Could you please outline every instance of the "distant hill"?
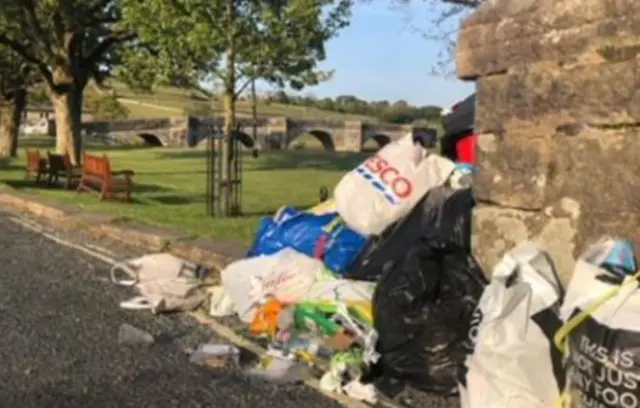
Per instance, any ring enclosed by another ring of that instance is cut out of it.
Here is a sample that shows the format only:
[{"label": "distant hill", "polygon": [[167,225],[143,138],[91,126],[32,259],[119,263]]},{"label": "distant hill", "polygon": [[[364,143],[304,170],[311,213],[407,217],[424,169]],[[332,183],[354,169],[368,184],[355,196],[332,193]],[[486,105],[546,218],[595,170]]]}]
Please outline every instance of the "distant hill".
[{"label": "distant hill", "polygon": [[[160,87],[151,93],[134,91],[120,83],[113,81],[107,84],[107,89],[101,89],[93,84],[89,85],[84,93],[87,102],[110,90],[115,90],[119,102],[129,110],[129,118],[146,118],[188,114],[197,115],[218,114],[223,115],[222,104],[217,104],[212,110],[210,102],[204,93],[172,87]],[[258,102],[257,112],[261,116],[285,116],[302,119],[351,120],[360,120],[371,123],[380,122],[376,117],[347,114],[323,110],[316,108],[273,103]],[[237,105],[237,112],[239,116],[251,116],[251,104],[247,101],[239,101]]]}]

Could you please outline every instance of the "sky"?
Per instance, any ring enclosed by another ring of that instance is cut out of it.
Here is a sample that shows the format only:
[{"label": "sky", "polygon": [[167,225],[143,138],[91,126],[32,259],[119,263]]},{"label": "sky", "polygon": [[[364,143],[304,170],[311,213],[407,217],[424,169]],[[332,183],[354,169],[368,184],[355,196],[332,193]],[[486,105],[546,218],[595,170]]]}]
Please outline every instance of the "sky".
[{"label": "sky", "polygon": [[335,70],[333,78],[329,81],[318,86],[306,88],[302,93],[311,93],[317,97],[335,97],[339,95],[353,95],[366,100],[387,100],[392,101],[403,99],[414,105],[433,105],[447,107],[465,98],[474,91],[474,83],[457,80],[454,76],[447,78],[433,75],[431,71],[438,59],[438,53],[444,48],[441,43],[428,41],[414,28],[434,20],[435,14],[425,3],[416,1],[402,10],[394,9],[384,0],[374,1],[367,4],[360,4],[354,9],[350,26],[342,30],[337,38],[332,39],[326,46],[327,59],[322,64],[323,69]]}]

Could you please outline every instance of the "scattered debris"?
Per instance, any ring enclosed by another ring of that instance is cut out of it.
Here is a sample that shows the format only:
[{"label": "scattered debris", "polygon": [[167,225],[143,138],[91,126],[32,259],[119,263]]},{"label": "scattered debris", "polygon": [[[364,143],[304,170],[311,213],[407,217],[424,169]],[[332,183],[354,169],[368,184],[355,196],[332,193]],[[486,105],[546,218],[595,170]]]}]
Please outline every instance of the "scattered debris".
[{"label": "scattered debris", "polygon": [[224,317],[233,315],[234,311],[234,304],[232,300],[226,292],[222,286],[214,286],[207,289],[209,296],[209,305],[208,309],[209,311],[209,315],[213,317]]},{"label": "scattered debris", "polygon": [[118,332],[118,344],[122,345],[131,346],[148,345],[153,344],[155,340],[153,336],[148,332],[138,328],[126,323],[120,325]]},{"label": "scattered debris", "polygon": [[112,282],[120,286],[135,287],[141,294],[119,304],[121,308],[132,310],[150,310],[155,313],[174,311],[187,311],[195,309],[208,297],[207,291],[203,289],[204,283],[203,279],[211,273],[208,269],[199,265],[179,258],[167,253],[156,253],[129,260],[114,266],[110,272]]},{"label": "scattered debris", "polygon": [[235,367],[239,366],[240,360],[240,350],[233,345],[225,344],[201,344],[192,354],[189,361],[195,364],[208,366],[218,368],[231,366]]},{"label": "scattered debris", "polygon": [[284,352],[278,350],[270,349],[257,365],[246,370],[246,373],[250,376],[262,379],[273,383],[284,384],[293,384],[303,382],[311,377],[311,373],[307,365],[298,361],[292,356],[288,355]]}]

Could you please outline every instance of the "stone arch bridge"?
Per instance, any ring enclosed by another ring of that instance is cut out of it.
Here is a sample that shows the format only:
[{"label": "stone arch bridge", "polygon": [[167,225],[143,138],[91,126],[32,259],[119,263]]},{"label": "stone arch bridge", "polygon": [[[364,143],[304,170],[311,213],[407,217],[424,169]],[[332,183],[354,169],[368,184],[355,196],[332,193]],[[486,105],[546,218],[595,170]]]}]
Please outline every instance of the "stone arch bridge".
[{"label": "stone arch bridge", "polygon": [[[410,133],[435,138],[436,131],[430,128],[384,123],[373,124],[356,121],[303,120],[284,117],[260,117],[257,123],[258,142],[263,149],[290,149],[297,138],[305,134],[311,134],[321,143],[325,150],[357,152],[362,150],[366,142],[372,140],[381,147]],[[178,117],[151,119],[131,119],[108,121],[91,121],[83,123],[83,130],[87,136],[113,144],[144,144],[171,147],[191,147],[196,146],[214,132],[221,128],[222,119],[213,117],[203,117],[184,116]],[[248,118],[238,118],[239,129],[238,133],[249,147],[253,143],[253,139],[247,135],[252,133],[252,120]]]}]

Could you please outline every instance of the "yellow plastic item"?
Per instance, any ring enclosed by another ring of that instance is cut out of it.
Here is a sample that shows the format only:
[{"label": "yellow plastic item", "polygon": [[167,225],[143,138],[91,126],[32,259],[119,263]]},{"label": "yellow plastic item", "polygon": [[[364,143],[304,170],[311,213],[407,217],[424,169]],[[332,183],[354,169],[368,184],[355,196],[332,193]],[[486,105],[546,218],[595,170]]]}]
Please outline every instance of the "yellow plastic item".
[{"label": "yellow plastic item", "polygon": [[367,301],[346,301],[346,305],[352,307],[357,310],[358,314],[359,312],[363,318],[366,319],[366,323],[373,326],[373,322],[372,307],[371,303]]},{"label": "yellow plastic item", "polygon": [[321,215],[334,212],[337,212],[336,202],[332,199],[328,200],[320,203],[306,210],[307,211],[312,213],[316,215]]}]

